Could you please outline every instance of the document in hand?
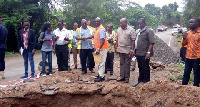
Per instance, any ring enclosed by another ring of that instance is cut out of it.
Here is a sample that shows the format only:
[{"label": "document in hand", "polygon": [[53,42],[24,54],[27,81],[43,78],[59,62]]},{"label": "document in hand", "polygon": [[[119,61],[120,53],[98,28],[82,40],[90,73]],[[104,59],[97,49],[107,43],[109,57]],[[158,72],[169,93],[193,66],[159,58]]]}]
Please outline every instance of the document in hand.
[{"label": "document in hand", "polygon": [[22,56],[24,49],[21,47],[20,50]]},{"label": "document in hand", "polygon": [[102,61],[101,54],[98,54],[97,56],[96,52],[93,52],[93,55],[95,63],[101,63]]}]

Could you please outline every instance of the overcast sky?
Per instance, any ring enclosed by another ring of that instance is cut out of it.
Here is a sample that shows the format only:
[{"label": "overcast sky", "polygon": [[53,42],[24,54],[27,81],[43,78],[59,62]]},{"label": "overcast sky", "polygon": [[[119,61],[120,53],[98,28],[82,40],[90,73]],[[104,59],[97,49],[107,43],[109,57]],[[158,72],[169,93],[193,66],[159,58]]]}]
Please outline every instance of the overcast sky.
[{"label": "overcast sky", "polygon": [[155,4],[155,6],[163,7],[161,6],[165,5],[169,5],[167,4],[172,3],[177,2],[177,3],[179,6],[178,11],[182,11],[183,5],[184,7],[183,0],[130,0],[139,4],[143,7],[146,6],[144,5],[150,3],[151,4]]}]

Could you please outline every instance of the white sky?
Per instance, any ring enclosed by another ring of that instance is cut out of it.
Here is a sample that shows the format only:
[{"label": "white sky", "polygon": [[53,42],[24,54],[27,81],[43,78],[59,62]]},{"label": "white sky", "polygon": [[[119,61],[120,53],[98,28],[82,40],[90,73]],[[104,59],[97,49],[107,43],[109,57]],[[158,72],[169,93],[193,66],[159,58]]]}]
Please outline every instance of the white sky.
[{"label": "white sky", "polygon": [[155,4],[155,6],[162,7],[164,5],[169,5],[167,4],[176,2],[179,6],[178,11],[182,11],[184,6],[183,0],[129,0],[135,2],[139,4],[143,7],[146,6],[144,5],[150,3],[151,4]]}]

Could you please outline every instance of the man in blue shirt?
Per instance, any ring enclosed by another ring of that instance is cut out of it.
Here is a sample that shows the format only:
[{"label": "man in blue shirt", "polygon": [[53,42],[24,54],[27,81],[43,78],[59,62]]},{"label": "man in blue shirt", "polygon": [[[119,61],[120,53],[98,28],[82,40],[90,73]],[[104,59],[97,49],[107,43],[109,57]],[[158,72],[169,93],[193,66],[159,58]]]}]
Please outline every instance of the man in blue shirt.
[{"label": "man in blue shirt", "polygon": [[80,55],[82,70],[82,74],[86,74],[87,72],[86,61],[88,57],[89,63],[89,70],[93,73],[95,72],[93,71],[94,65],[94,59],[92,54],[94,47],[91,41],[91,39],[84,39],[91,36],[91,32],[90,31],[87,27],[87,21],[84,19],[82,19],[81,24],[82,27],[80,29],[80,33],[79,37],[76,37],[77,40],[81,40],[81,46]]},{"label": "man in blue shirt", "polygon": [[5,58],[6,44],[6,40],[8,31],[7,31],[6,27],[2,24],[3,20],[3,19],[0,15],[0,80],[5,79],[4,73],[5,67]]}]

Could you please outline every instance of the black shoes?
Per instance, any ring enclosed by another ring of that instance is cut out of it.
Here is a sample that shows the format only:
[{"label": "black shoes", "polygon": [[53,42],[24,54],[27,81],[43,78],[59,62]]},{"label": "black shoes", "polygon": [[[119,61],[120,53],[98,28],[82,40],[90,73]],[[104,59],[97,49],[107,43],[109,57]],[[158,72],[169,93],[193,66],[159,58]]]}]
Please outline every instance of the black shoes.
[{"label": "black shoes", "polygon": [[136,84],[131,86],[134,87],[135,87],[141,83],[139,82]]},{"label": "black shoes", "polygon": [[132,68],[131,71],[134,71],[135,69],[136,68]]},{"label": "black shoes", "polygon": [[105,76],[103,77],[98,76],[94,81],[96,82],[100,82],[105,81]]}]

